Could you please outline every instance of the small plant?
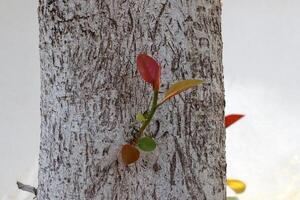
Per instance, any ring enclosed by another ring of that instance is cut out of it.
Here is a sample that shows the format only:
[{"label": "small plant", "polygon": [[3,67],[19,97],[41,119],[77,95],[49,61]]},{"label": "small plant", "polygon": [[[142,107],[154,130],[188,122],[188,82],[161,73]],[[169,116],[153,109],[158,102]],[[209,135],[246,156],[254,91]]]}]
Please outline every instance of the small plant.
[{"label": "small plant", "polygon": [[144,131],[150,123],[156,111],[160,106],[171,98],[180,93],[190,88],[197,86],[204,81],[194,79],[190,80],[183,80],[173,84],[165,93],[165,96],[160,101],[158,96],[160,87],[160,83],[161,69],[159,64],[151,57],[145,54],[139,54],[136,61],[138,70],[140,74],[144,81],[152,85],[153,93],[153,97],[151,106],[149,110],[144,113],[138,113],[136,116],[136,120],[141,123],[141,125],[136,134],[133,140],[128,144],[123,145],[121,151],[121,156],[124,164],[128,165],[133,163],[137,161],[140,156],[140,152],[137,148],[137,146],[140,150],[148,152],[155,150],[156,146],[155,139],[145,134]]},{"label": "small plant", "polygon": [[[236,179],[227,179],[227,185],[237,194],[243,193],[246,189],[246,185],[243,181]],[[225,117],[225,128],[229,127],[230,126],[234,123],[241,119],[245,115],[237,114],[230,114]],[[236,197],[227,197],[227,200],[238,200],[238,198]]]}]

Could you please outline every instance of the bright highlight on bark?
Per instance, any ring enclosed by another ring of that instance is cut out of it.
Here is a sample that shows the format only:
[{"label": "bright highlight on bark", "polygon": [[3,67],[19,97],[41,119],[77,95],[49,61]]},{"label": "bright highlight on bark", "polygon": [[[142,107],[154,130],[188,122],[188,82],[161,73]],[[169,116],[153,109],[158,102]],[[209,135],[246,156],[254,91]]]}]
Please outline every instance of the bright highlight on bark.
[{"label": "bright highlight on bark", "polygon": [[233,191],[237,193],[241,193],[245,191],[246,187],[246,184],[243,182],[239,180],[235,179],[227,179],[227,184]]},{"label": "bright highlight on bark", "polygon": [[238,114],[230,114],[232,115],[227,115],[225,118],[225,128],[229,127],[231,125],[243,117],[244,117],[244,115]]},{"label": "bright highlight on bark", "polygon": [[138,140],[138,146],[141,150],[145,151],[150,152],[154,150],[155,150],[156,146],[156,142],[153,139],[153,138],[146,136],[148,137],[144,137]]},{"label": "bright highlight on bark", "polygon": [[121,150],[122,161],[123,159],[124,164],[128,165],[133,163],[137,161],[139,159],[140,155],[140,153],[138,149],[133,146],[129,144],[124,144]]},{"label": "bright highlight on bark", "polygon": [[183,80],[178,82],[174,84],[166,91],[165,96],[161,102],[157,105],[160,105],[174,96],[184,91],[193,87],[195,87],[202,83],[203,83],[203,81],[194,79],[190,79],[192,80]]},{"label": "bright highlight on bark", "polygon": [[160,76],[161,72],[160,65],[151,57],[145,54],[139,54],[137,58],[137,64],[138,70],[144,80],[152,85],[154,90],[157,91],[159,90],[160,86]]}]

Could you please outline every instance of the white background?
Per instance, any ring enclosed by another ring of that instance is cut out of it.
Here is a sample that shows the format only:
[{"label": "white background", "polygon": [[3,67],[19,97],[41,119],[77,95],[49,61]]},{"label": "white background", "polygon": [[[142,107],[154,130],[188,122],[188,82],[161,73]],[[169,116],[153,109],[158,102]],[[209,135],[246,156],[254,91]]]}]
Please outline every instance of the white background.
[{"label": "white background", "polygon": [[[224,59],[226,97],[226,113],[242,113],[247,116],[227,129],[227,149],[228,177],[242,179],[247,185],[247,191],[239,196],[240,200],[300,200],[300,133],[299,129],[300,97],[299,82],[300,70],[300,0],[223,0],[223,25]],[[0,167],[0,200],[24,200],[27,194],[16,189],[16,181],[20,180],[29,184],[36,185],[38,151],[39,147],[39,72],[38,40],[37,0],[0,0]],[[234,194],[229,190],[229,195]]]}]

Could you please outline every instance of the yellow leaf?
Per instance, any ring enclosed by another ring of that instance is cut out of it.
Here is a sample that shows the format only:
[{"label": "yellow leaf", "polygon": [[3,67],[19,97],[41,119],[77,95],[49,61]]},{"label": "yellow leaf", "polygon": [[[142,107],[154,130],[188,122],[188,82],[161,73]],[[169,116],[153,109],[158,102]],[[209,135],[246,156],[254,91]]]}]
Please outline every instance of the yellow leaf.
[{"label": "yellow leaf", "polygon": [[197,86],[204,82],[201,80],[192,79],[190,80],[183,80],[178,82],[174,84],[166,91],[165,96],[161,102],[157,105],[160,105],[172,97],[190,88]]},{"label": "yellow leaf", "polygon": [[139,113],[136,115],[136,120],[139,122],[143,122],[147,120],[143,114]]},{"label": "yellow leaf", "polygon": [[227,179],[227,184],[233,191],[237,193],[241,193],[245,191],[246,187],[246,184],[243,182],[239,180],[235,179]]}]

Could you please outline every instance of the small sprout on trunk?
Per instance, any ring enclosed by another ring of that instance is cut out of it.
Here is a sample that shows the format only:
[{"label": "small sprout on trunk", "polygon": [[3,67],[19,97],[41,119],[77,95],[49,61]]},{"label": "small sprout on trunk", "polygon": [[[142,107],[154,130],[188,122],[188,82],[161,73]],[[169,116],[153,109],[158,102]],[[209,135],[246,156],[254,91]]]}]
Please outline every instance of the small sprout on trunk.
[{"label": "small sprout on trunk", "polygon": [[176,95],[186,90],[197,86],[204,81],[198,80],[186,80],[180,81],[174,84],[166,91],[165,96],[158,104],[159,96],[161,70],[160,66],[153,58],[148,55],[143,53],[138,55],[136,60],[137,64],[137,68],[140,74],[144,81],[152,85],[153,92],[153,96],[152,103],[149,109],[144,114],[138,113],[136,116],[136,120],[142,124],[132,142],[128,144],[123,145],[121,152],[123,161],[126,165],[128,165],[135,162],[139,159],[140,153],[138,149],[134,146],[138,146],[142,150],[148,152],[154,151],[156,147],[156,141],[151,137],[147,136],[143,138],[144,131],[150,123],[158,107],[171,98]]}]

